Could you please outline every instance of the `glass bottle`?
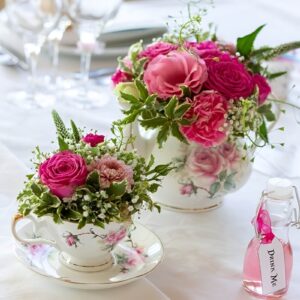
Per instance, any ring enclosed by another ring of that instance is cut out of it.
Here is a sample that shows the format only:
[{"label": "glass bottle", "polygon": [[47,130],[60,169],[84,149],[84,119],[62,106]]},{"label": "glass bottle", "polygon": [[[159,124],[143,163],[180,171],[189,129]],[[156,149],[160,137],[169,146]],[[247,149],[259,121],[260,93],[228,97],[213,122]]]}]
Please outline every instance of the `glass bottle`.
[{"label": "glass bottle", "polygon": [[[280,178],[272,178],[268,180],[267,188],[263,193],[257,209],[256,215],[252,222],[255,230],[256,235],[250,242],[247,249],[244,261],[243,281],[243,285],[246,291],[252,295],[264,299],[279,298],[287,292],[291,275],[293,260],[292,249],[289,240],[289,225],[299,225],[299,220],[292,222],[293,212],[297,218],[296,210],[293,207],[293,192],[294,188],[289,180]],[[299,206],[299,201],[296,188],[295,190]]]}]

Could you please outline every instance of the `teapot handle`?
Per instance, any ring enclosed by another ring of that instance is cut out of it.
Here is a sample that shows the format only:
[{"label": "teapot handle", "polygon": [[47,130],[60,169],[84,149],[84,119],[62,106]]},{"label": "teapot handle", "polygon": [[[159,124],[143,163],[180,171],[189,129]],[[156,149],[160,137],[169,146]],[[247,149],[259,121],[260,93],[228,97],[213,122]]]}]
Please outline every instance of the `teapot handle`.
[{"label": "teapot handle", "polygon": [[23,238],[18,235],[16,228],[17,223],[22,220],[24,219],[28,219],[33,223],[34,231],[33,229],[34,232],[41,227],[41,223],[36,221],[35,218],[29,215],[27,216],[23,216],[22,214],[18,213],[16,214],[15,214],[12,220],[11,227],[11,229],[13,236],[18,242],[26,244],[47,244],[55,247],[58,248],[57,244],[55,241],[42,238],[31,238],[33,239],[27,238]]}]

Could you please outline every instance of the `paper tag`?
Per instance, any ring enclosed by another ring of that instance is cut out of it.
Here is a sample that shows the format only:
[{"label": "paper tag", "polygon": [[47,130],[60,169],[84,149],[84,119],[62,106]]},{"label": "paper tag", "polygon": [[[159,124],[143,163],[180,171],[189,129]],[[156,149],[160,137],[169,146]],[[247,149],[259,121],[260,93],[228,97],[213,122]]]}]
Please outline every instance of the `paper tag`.
[{"label": "paper tag", "polygon": [[261,244],[258,251],[260,265],[262,284],[262,294],[266,295],[274,293],[286,287],[285,268],[285,264],[284,251],[282,243],[275,237],[271,243],[267,244]]}]

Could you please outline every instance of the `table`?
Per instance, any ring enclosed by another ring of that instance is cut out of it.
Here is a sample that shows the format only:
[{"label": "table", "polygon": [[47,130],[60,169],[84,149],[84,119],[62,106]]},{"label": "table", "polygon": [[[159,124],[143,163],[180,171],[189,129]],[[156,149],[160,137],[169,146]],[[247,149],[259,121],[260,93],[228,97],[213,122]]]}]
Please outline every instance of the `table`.
[{"label": "table", "polygon": [[[221,208],[204,214],[194,214],[176,213],[163,210],[161,214],[142,214],[141,221],[159,235],[164,243],[166,256],[162,264],[151,274],[147,278],[172,300],[242,300],[252,299],[241,287],[243,258],[248,242],[253,237],[253,230],[250,223],[254,213],[257,202],[269,176],[290,176],[294,183],[300,187],[300,171],[297,166],[299,159],[299,145],[300,129],[295,120],[293,111],[289,109],[287,114],[282,116],[278,127],[284,124],[287,128],[285,136],[276,131],[272,137],[280,140],[285,139],[287,144],[283,150],[279,148],[271,153],[268,148],[259,153],[249,182],[238,192],[227,196]],[[38,144],[45,150],[52,148],[49,140],[54,139],[54,129],[51,122],[50,109],[23,112],[0,101],[0,142],[7,147],[0,158],[0,166],[11,161],[5,169],[0,169],[0,191],[12,200],[22,185],[23,176],[29,165],[28,161],[31,156],[31,149]],[[249,32],[262,23],[269,23],[258,40],[258,44],[268,43],[272,45],[291,40],[299,39],[299,5],[296,0],[288,0],[283,4],[269,0],[239,1],[235,0],[223,1],[218,0],[216,4],[217,8],[209,14],[209,19],[219,24],[220,35],[229,41],[235,37]],[[121,115],[116,101],[112,100],[109,105],[98,111],[78,111],[58,102],[56,108],[66,120],[70,118],[77,120],[80,126],[85,125],[89,128],[100,128],[104,134],[108,134],[111,121]],[[129,1],[121,12],[122,18],[132,19],[137,18],[151,18],[154,14],[161,20],[179,8],[178,1],[155,0]],[[294,228],[290,234],[294,252],[294,269],[289,292],[284,300],[298,300],[300,296],[299,284],[300,280],[300,244],[299,233]],[[0,266],[6,266],[0,272],[0,299],[17,300],[22,298],[22,293],[26,288],[8,292],[14,284],[13,277],[5,277],[9,273],[8,266],[17,262],[13,261],[4,263],[4,252],[0,251]],[[9,69],[0,66],[1,90],[3,95],[18,82],[22,81],[27,75],[15,69]],[[37,283],[51,291],[57,300],[74,297],[74,291],[43,282],[36,274],[33,278]],[[6,247],[9,231],[6,219],[0,217],[0,232],[6,238],[0,237],[1,248]],[[64,69],[77,69],[75,58],[65,57],[63,63]],[[85,299],[97,299],[96,295],[89,292],[81,292],[77,295]],[[114,63],[106,61],[96,61],[95,67]],[[20,266],[18,270],[28,276],[25,269]],[[295,80],[299,79],[296,72]],[[101,291],[97,296],[101,297]]]}]

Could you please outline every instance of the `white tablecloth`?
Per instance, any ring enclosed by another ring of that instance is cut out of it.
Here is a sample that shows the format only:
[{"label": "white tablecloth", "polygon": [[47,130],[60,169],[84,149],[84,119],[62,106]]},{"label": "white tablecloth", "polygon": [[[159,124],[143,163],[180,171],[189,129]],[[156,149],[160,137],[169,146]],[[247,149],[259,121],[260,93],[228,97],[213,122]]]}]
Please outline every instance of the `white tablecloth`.
[{"label": "white tablecloth", "polygon": [[[246,186],[236,193],[227,196],[222,207],[214,211],[203,214],[187,214],[164,211],[160,214],[144,214],[140,220],[158,234],[164,243],[166,255],[162,264],[147,278],[172,300],[246,300],[251,298],[241,287],[243,258],[248,241],[253,237],[253,231],[250,221],[254,213],[257,202],[269,176],[279,175],[291,177],[300,188],[299,151],[300,126],[296,124],[295,114],[292,110],[281,119],[279,126],[283,125],[287,127],[285,135],[273,134],[278,142],[286,141],[286,148],[275,150],[265,149],[258,154],[255,170]],[[7,195],[9,201],[13,201],[22,184],[25,167],[30,165],[31,150],[38,143],[44,151],[53,147],[50,142],[55,137],[50,115],[50,109],[24,111],[6,104],[0,100],[0,140],[9,150],[0,151],[0,193]],[[208,18],[218,24],[220,35],[228,40],[232,40],[237,36],[247,33],[262,23],[269,23],[258,40],[258,44],[277,44],[291,40],[300,39],[299,32],[300,11],[298,0],[288,0],[283,3],[269,0],[239,1],[216,1],[216,9],[212,10]],[[57,287],[47,282],[42,283],[38,275],[32,274],[18,263],[8,249],[10,242],[7,211],[2,206],[0,218],[0,299],[14,300],[19,299],[35,299],[33,286],[39,286],[53,292],[48,299],[77,299],[101,299],[102,292],[81,292],[77,294],[73,290]],[[111,103],[102,109],[91,111],[81,111],[68,107],[58,101],[56,108],[66,120],[70,118],[77,120],[79,125],[85,125],[89,128],[100,129],[104,134],[108,133],[111,121],[120,115],[117,104],[112,98]],[[130,20],[150,20],[155,15],[161,21],[178,9],[178,1],[142,0],[144,1],[128,1],[121,12],[121,17]],[[289,292],[285,300],[300,300],[299,284],[300,280],[300,232],[293,229],[291,235],[294,252],[294,269]],[[6,92],[24,80],[26,74],[20,71],[0,66],[0,76],[1,80],[0,91],[4,98]],[[77,70],[78,62],[76,58],[67,57],[63,62],[64,68]],[[22,289],[18,289],[18,281],[22,276],[30,278],[31,284],[22,280]],[[111,64],[110,62],[99,60],[94,66]],[[27,297],[21,297],[23,291],[27,292]],[[292,90],[293,100],[297,94]],[[132,300],[143,298],[137,295]],[[265,157],[269,159],[264,166]]]}]

